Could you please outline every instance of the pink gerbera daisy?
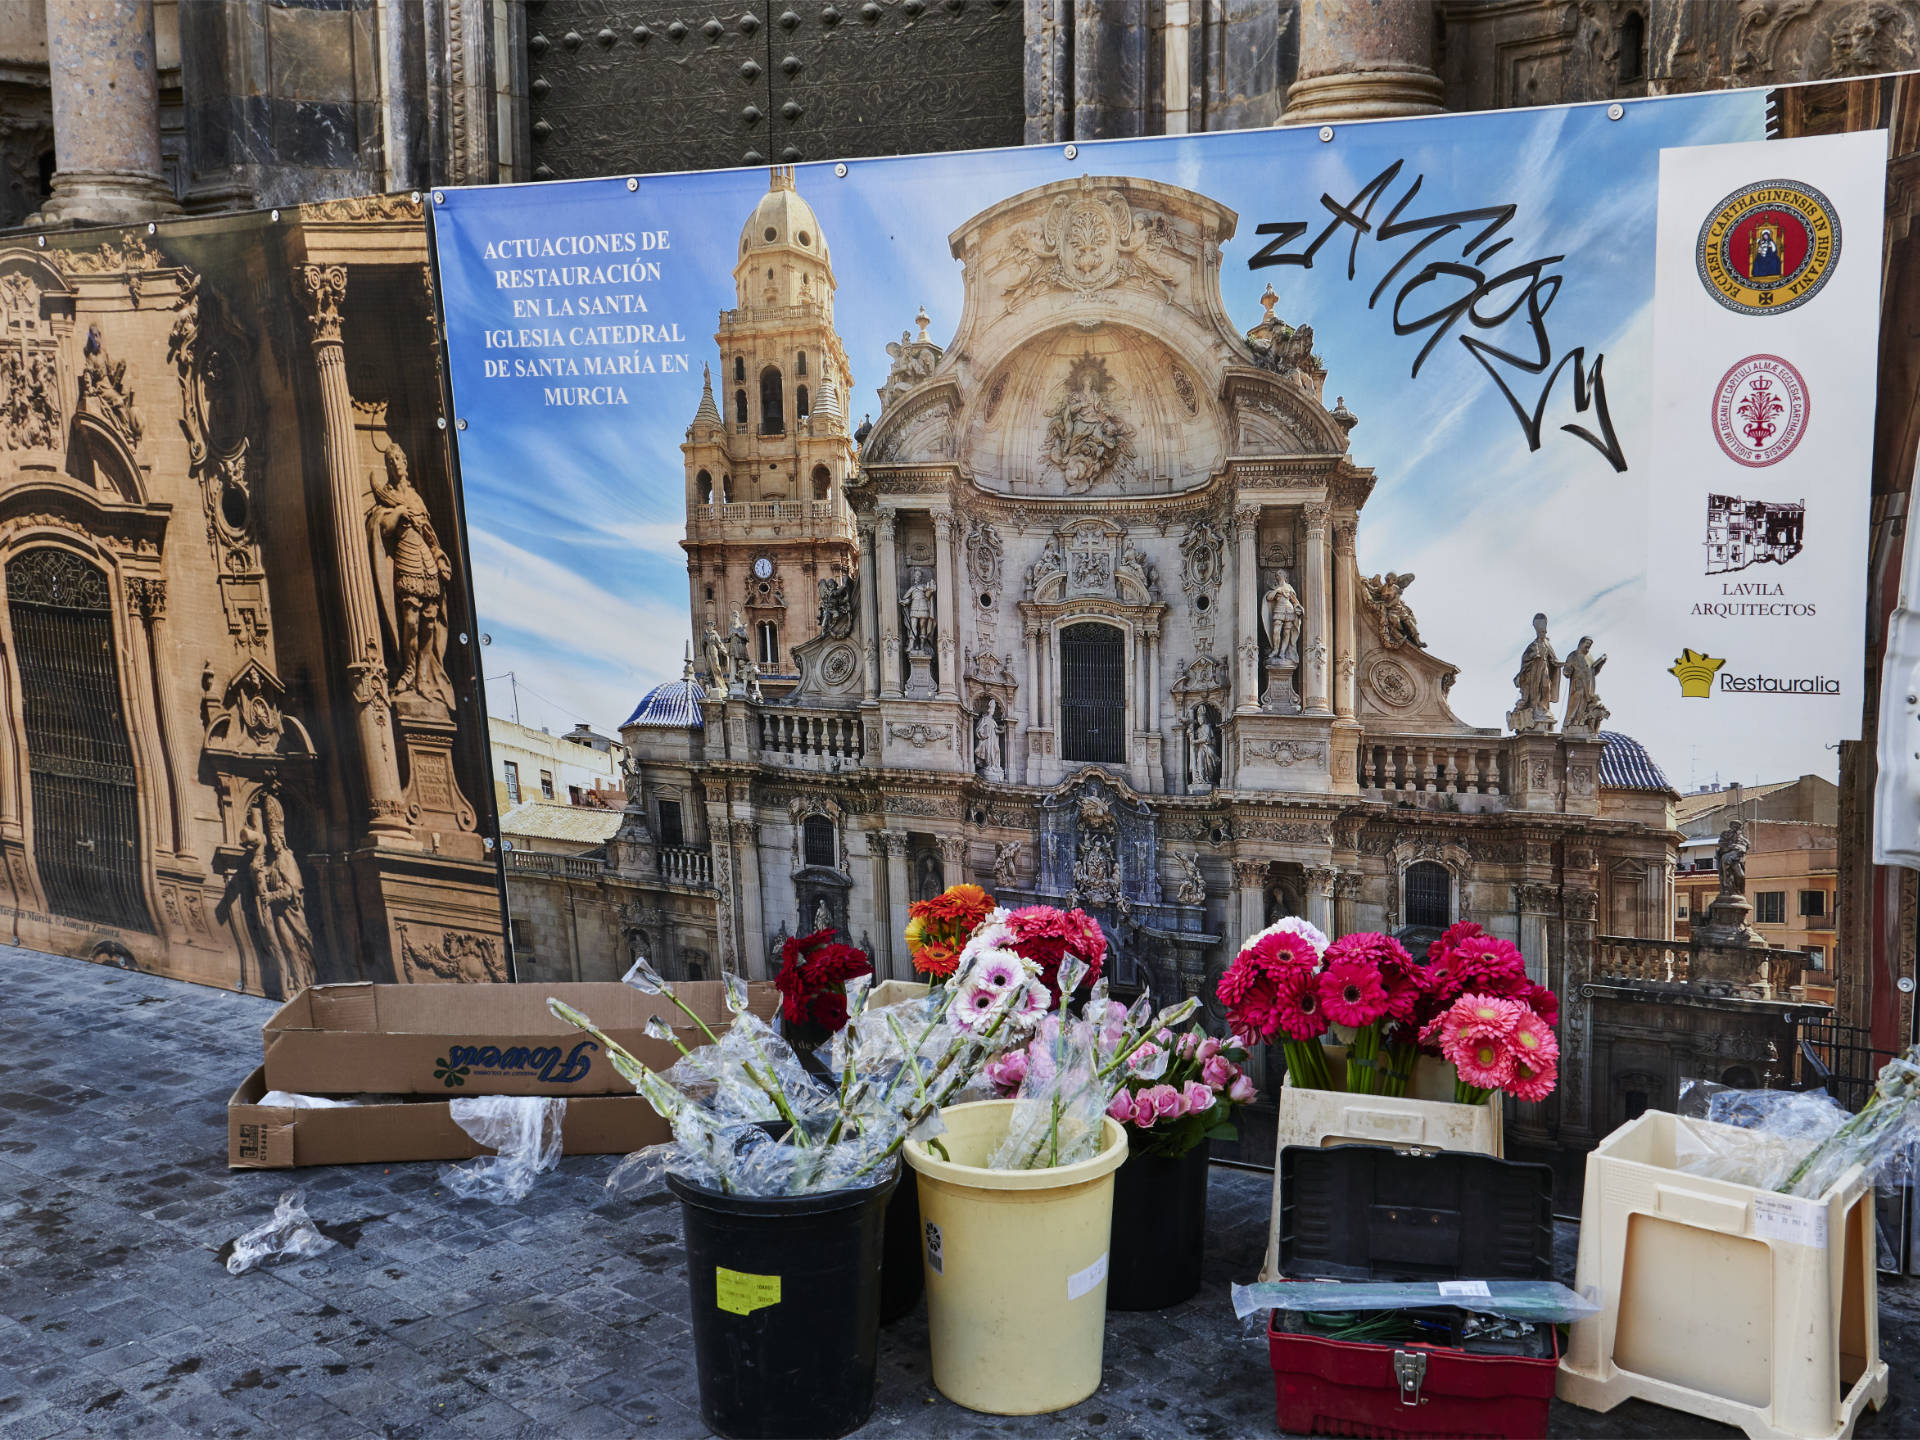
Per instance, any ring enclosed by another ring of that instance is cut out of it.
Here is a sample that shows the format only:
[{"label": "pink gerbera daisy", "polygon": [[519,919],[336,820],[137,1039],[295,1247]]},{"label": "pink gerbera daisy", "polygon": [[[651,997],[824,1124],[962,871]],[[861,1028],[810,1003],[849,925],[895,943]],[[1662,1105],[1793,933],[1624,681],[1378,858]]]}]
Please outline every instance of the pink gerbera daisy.
[{"label": "pink gerbera daisy", "polygon": [[1506,1044],[1494,1039],[1478,1039],[1467,1042],[1456,1056],[1450,1056],[1461,1080],[1468,1085],[1484,1090],[1503,1089],[1512,1081],[1515,1072],[1512,1053]]},{"label": "pink gerbera daisy", "polygon": [[[1310,1040],[1326,1032],[1328,1020],[1317,977],[1311,971],[1296,969],[1283,974],[1276,983],[1271,981],[1274,996],[1272,1012],[1276,1028],[1295,1040]],[[1271,1029],[1265,1032],[1270,1038],[1275,1031]]]},{"label": "pink gerbera daisy", "polygon": [[1337,1024],[1360,1027],[1372,1024],[1386,1014],[1387,996],[1376,966],[1361,960],[1344,960],[1330,963],[1319,977],[1319,991],[1328,1019]]},{"label": "pink gerbera daisy", "polygon": [[1520,1007],[1511,1038],[1517,1062],[1531,1067],[1548,1066],[1558,1063],[1559,1047],[1553,1031],[1542,1018],[1531,1009]]},{"label": "pink gerbera daisy", "polygon": [[1453,1008],[1460,1018],[1460,1030],[1468,1039],[1504,1041],[1514,1033],[1523,1007],[1506,998],[1484,994],[1471,994],[1462,997]]},{"label": "pink gerbera daisy", "polygon": [[1537,1069],[1523,1060],[1516,1060],[1513,1066],[1513,1073],[1505,1088],[1516,1099],[1530,1103],[1538,1103],[1547,1099],[1557,1085],[1557,1065],[1548,1061]]}]

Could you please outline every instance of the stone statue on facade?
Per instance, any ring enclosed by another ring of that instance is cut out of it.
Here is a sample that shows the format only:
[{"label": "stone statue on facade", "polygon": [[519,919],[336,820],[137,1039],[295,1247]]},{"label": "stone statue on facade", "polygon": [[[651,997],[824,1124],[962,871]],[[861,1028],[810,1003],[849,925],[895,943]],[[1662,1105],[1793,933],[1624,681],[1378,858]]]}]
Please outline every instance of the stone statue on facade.
[{"label": "stone statue on facade", "polygon": [[411,485],[406,457],[398,445],[389,445],[385,452],[386,484],[376,472],[368,477],[374,501],[366,520],[375,584],[395,652],[396,670],[390,686],[396,698],[410,693],[452,711],[458,701],[443,663],[447,643],[446,590],[453,576],[452,563],[440,545],[423,496]]},{"label": "stone statue on facade", "polygon": [[761,672],[757,661],[750,658],[747,662],[745,684],[747,698],[754,703],[763,703],[764,695],[761,686]]},{"label": "stone statue on facade", "polygon": [[818,610],[817,619],[819,633],[829,638],[843,638],[851,633],[854,622],[855,582],[852,574],[823,576],[817,583]]},{"label": "stone statue on facade", "polygon": [[1596,678],[1608,659],[1604,654],[1595,659],[1592,654],[1593,640],[1591,636],[1583,636],[1574,652],[1567,657],[1563,669],[1567,685],[1567,705],[1563,727],[1565,734],[1597,733],[1611,713],[1597,697]]},{"label": "stone statue on facade", "polygon": [[1015,840],[996,843],[993,870],[993,878],[996,888],[1012,888],[1017,882],[1017,867],[1022,843]]},{"label": "stone statue on facade", "polygon": [[825,897],[817,899],[812,918],[812,931],[834,931],[835,926],[829,905]]},{"label": "stone statue on facade", "polygon": [[134,394],[126,378],[126,360],[114,361],[107,356],[100,326],[90,325],[85,344],[79,386],[81,400],[85,406],[112,425],[132,444],[137,445],[142,437],[143,424],[134,404]]},{"label": "stone statue on facade", "polygon": [[1563,665],[1547,637],[1548,621],[1545,613],[1537,613],[1533,618],[1534,638],[1526,647],[1513,683],[1519,692],[1519,701],[1508,715],[1508,725],[1516,734],[1552,732],[1556,725],[1552,707],[1558,702]]},{"label": "stone statue on facade", "polygon": [[1414,582],[1415,574],[1387,572],[1383,575],[1361,578],[1362,598],[1380,625],[1385,643],[1390,648],[1406,645],[1424,649],[1415,617],[1404,598],[1404,592]]},{"label": "stone statue on facade", "polygon": [[1195,788],[1211,789],[1219,783],[1221,768],[1218,726],[1211,707],[1203,702],[1195,704],[1189,715],[1188,734],[1190,757],[1190,784]]},{"label": "stone statue on facade", "polygon": [[727,689],[727,653],[724,639],[717,629],[713,615],[709,612],[701,642],[701,647],[708,674],[708,685],[723,699]]},{"label": "stone statue on facade", "polygon": [[746,625],[737,607],[731,613],[731,623],[727,638],[727,678],[730,686],[740,686],[746,683],[751,662],[751,639]]},{"label": "stone statue on facade", "polygon": [[1040,555],[1029,569],[1026,590],[1028,599],[1034,598],[1041,587],[1056,576],[1064,576],[1067,572],[1067,565],[1057,536],[1051,536],[1047,541]]},{"label": "stone statue on facade", "polygon": [[247,888],[247,906],[257,938],[277,966],[286,999],[315,982],[314,941],[304,910],[304,883],[286,839],[284,809],[278,797],[265,791],[258,800],[256,816],[250,816],[239,837]]},{"label": "stone statue on facade", "polygon": [[1119,876],[1112,843],[1104,836],[1095,834],[1086,841],[1073,866],[1074,903],[1110,904],[1120,896]]},{"label": "stone statue on facade", "polygon": [[1274,670],[1289,670],[1299,663],[1299,640],[1304,617],[1304,609],[1297,592],[1282,572],[1265,593],[1262,601],[1261,612],[1269,643],[1268,664]]},{"label": "stone statue on facade", "polygon": [[1746,883],[1746,858],[1750,845],[1743,821],[1734,818],[1721,833],[1716,850],[1716,864],[1719,882],[1719,894],[1725,896],[1739,896],[1744,894]]},{"label": "stone statue on facade", "polygon": [[917,568],[910,572],[909,584],[899,603],[905,612],[906,630],[909,651],[924,654],[933,653],[936,633],[936,610],[937,592],[935,584],[925,569]]},{"label": "stone statue on facade", "polygon": [[1178,904],[1195,906],[1202,905],[1206,898],[1206,886],[1198,865],[1191,855],[1180,851],[1171,851],[1172,857],[1180,877],[1173,891],[1173,900]]},{"label": "stone statue on facade", "polygon": [[1002,737],[997,700],[989,694],[974,726],[975,754],[975,769],[983,779],[996,784],[1006,779],[1001,749]]}]

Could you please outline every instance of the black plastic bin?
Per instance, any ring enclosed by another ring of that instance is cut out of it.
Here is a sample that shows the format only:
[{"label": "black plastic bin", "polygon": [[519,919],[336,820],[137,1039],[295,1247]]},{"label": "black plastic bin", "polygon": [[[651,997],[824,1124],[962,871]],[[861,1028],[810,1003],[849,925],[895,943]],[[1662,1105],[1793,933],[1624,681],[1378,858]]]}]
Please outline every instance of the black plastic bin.
[{"label": "black plastic bin", "polygon": [[899,1183],[886,1207],[881,1298],[881,1325],[888,1326],[903,1318],[913,1310],[924,1290],[925,1283],[916,1174],[903,1166]]},{"label": "black plastic bin", "polygon": [[862,1427],[872,1411],[878,1335],[885,1212],[898,1180],[897,1161],[881,1182],[861,1188],[787,1197],[755,1197],[727,1194],[668,1175],[668,1185],[681,1202],[692,1305],[691,1316],[703,1422],[716,1434],[736,1440],[830,1440]]},{"label": "black plastic bin", "polygon": [[1202,1280],[1208,1183],[1208,1145],[1203,1140],[1179,1158],[1137,1152],[1131,1153],[1115,1175],[1111,1253],[1107,1297],[1108,1310],[1137,1311],[1165,1309],[1197,1295]]}]

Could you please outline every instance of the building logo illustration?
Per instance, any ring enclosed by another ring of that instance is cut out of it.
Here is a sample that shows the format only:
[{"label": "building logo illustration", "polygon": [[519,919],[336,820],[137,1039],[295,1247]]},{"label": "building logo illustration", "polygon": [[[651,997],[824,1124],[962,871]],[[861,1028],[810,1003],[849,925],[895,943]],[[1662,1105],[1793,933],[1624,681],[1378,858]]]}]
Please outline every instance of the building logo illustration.
[{"label": "building logo illustration", "polygon": [[1696,243],[1696,267],[1702,283],[1720,304],[1740,314],[1760,315],[1790,311],[1811,300],[1828,280],[1841,251],[1841,227],[1834,206],[1822,192],[1800,182],[1775,179],[1743,187],[1724,197],[1703,222]]},{"label": "building logo illustration", "polygon": [[1725,661],[1685,647],[1668,671],[1679,680],[1683,698],[1710,698],[1715,675],[1725,665]]},{"label": "building logo illustration", "polygon": [[1712,406],[1715,435],[1723,452],[1737,463],[1752,468],[1771,466],[1792,453],[1804,435],[1810,412],[1810,400],[1804,379],[1795,367],[1776,355],[1758,354],[1743,359],[1728,369],[1717,388]]},{"label": "building logo illustration", "polygon": [[1707,495],[1706,556],[1705,573],[1709,575],[1742,570],[1759,563],[1786,564],[1804,549],[1805,502],[1771,502],[1724,494]]}]

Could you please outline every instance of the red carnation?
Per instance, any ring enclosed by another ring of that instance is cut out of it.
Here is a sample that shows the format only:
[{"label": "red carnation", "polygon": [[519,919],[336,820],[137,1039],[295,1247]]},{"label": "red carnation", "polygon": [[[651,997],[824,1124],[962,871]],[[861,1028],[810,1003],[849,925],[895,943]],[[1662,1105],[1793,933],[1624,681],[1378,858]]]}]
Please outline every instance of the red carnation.
[{"label": "red carnation", "polygon": [[844,988],[846,980],[873,973],[870,958],[855,946],[832,942],[833,929],[826,929],[801,937],[790,938],[782,945],[782,966],[774,982],[781,996],[781,1015],[788,1024],[834,1033],[846,1024],[847,1006]]}]

